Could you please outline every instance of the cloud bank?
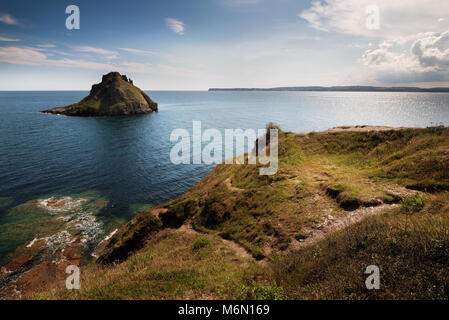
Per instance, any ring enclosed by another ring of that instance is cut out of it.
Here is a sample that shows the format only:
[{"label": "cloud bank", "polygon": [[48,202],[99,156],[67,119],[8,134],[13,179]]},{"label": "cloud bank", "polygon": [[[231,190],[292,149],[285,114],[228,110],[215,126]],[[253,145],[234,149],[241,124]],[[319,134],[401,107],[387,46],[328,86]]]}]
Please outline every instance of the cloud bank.
[{"label": "cloud bank", "polygon": [[444,32],[433,32],[421,33],[407,39],[391,40],[382,42],[375,48],[365,51],[360,61],[369,68],[377,72],[377,79],[381,81],[396,82],[418,82],[449,81],[449,31]]},{"label": "cloud bank", "polygon": [[[449,1],[419,0],[323,0],[312,2],[311,7],[297,14],[312,28],[329,33],[340,33],[365,38],[377,44],[369,44],[373,47],[365,51],[359,62],[372,72],[375,79],[382,82],[396,83],[449,81],[449,21],[446,17],[449,13]],[[368,13],[366,9],[374,4],[378,7],[379,13],[379,29],[371,30],[367,26]]]},{"label": "cloud bank", "polygon": [[[375,37],[389,39],[406,36],[423,32],[449,30],[449,19],[445,19],[449,12],[449,1],[420,0],[323,0],[321,1],[313,1],[311,7],[299,13],[298,16],[307,22],[309,26],[315,29],[330,32],[335,32],[353,35]],[[380,26],[379,30],[371,30],[366,27],[366,22],[368,18],[367,8],[375,5],[379,8]]]},{"label": "cloud bank", "polygon": [[[107,61],[100,62],[81,59],[60,58],[60,59],[53,58],[53,54],[54,50],[42,48],[8,46],[10,47],[0,47],[0,62],[18,65],[37,66],[58,67],[97,70],[103,72],[109,72],[113,70],[121,72],[133,73],[151,75],[184,77],[188,77],[193,79],[198,78],[202,78],[206,75],[203,72],[187,68],[164,64],[154,64],[125,61]],[[110,54],[108,50],[98,48],[86,47],[77,47],[73,49],[84,52],[91,52],[97,54]],[[70,55],[72,54],[62,52],[60,54]]]}]

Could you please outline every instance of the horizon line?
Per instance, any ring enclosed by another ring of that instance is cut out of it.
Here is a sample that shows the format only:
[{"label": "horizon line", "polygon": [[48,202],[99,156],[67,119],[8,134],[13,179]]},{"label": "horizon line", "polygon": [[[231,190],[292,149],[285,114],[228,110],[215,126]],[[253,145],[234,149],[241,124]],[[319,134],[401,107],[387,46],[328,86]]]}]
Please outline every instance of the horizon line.
[{"label": "horizon line", "polygon": [[[384,86],[362,85],[352,85],[344,86],[346,85],[330,86],[316,86],[310,85],[308,86],[289,86],[267,87],[210,87],[206,89],[140,89],[143,91],[186,91],[193,92],[228,91],[300,91],[307,92],[305,91],[315,92],[319,91],[326,92],[338,91],[343,92],[364,92],[364,90],[378,92],[395,92],[393,90],[401,90],[399,92],[445,92],[449,92],[449,87],[439,86],[441,87],[427,87],[405,86]],[[92,89],[31,89],[27,90],[21,89],[0,89],[0,92],[48,92],[63,91],[82,92],[89,91]],[[414,90],[412,91],[405,91],[407,90]]]}]

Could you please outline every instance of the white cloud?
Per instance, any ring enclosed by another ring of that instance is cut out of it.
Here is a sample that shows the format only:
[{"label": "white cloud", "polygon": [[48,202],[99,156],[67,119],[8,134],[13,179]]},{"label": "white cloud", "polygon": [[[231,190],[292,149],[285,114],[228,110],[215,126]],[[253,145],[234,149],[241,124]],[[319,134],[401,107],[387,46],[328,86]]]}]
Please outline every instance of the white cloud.
[{"label": "white cloud", "polygon": [[168,27],[174,32],[178,34],[183,35],[185,30],[185,25],[182,21],[172,18],[166,18],[165,21]]},{"label": "white cloud", "polygon": [[375,48],[366,51],[363,55],[360,61],[366,66],[375,71],[378,79],[384,81],[394,82],[394,78],[402,82],[411,82],[440,81],[449,79],[449,32],[429,32],[418,34],[410,37],[405,41],[402,39],[399,41],[390,40],[382,42]]},{"label": "white cloud", "polygon": [[127,52],[136,54],[143,55],[155,54],[155,52],[144,50],[129,48],[117,48],[119,49]]},{"label": "white cloud", "polygon": [[53,44],[41,44],[37,46],[40,46],[38,47],[45,48],[54,48],[57,46]]},{"label": "white cloud", "polygon": [[425,34],[414,42],[411,48],[411,53],[418,61],[421,67],[426,70],[433,71],[449,71],[449,32],[442,33],[429,33]]},{"label": "white cloud", "polygon": [[19,65],[38,66],[46,66],[72,68],[80,68],[96,70],[104,72],[109,72],[112,70],[116,70],[120,72],[129,72],[143,74],[157,74],[166,76],[171,75],[187,77],[204,77],[204,73],[201,73],[195,70],[165,64],[153,65],[149,64],[124,61],[116,62],[98,62],[79,59],[71,59],[67,58],[59,59],[52,59],[50,54],[44,52],[48,51],[39,48],[27,47],[0,47],[0,62]]},{"label": "white cloud", "polygon": [[[415,82],[449,81],[449,20],[444,18],[441,13],[449,12],[449,1],[419,0],[321,0],[312,2],[311,6],[297,15],[306,21],[312,28],[330,33],[339,33],[369,38],[369,48],[358,61],[367,67],[372,78],[382,82],[399,83]],[[379,10],[379,19],[380,25],[378,30],[370,30],[367,26],[368,13],[367,8],[375,4]]]},{"label": "white cloud", "polygon": [[297,35],[299,36],[288,36],[287,38],[290,40],[308,41],[319,41],[323,39],[321,37],[313,36],[301,35]]},{"label": "white cloud", "polygon": [[0,36],[0,41],[11,42],[16,42],[21,40],[19,39],[4,37]]},{"label": "white cloud", "polygon": [[51,55],[42,51],[42,49],[30,47],[0,47],[0,62],[15,64],[19,65],[42,66],[71,67],[76,67],[100,70],[113,70],[120,66],[119,64],[115,64],[72,59],[50,59]]},{"label": "white cloud", "polygon": [[103,55],[108,59],[113,59],[117,58],[118,53],[116,51],[106,50],[104,49],[87,46],[74,46],[73,49],[80,52],[88,53],[92,53],[96,54]]},{"label": "white cloud", "polygon": [[9,14],[1,13],[0,14],[0,22],[11,25],[17,25],[19,24],[17,20]]},{"label": "white cloud", "polygon": [[45,62],[47,58],[46,55],[40,52],[33,48],[27,47],[0,47],[0,62],[4,62],[13,64],[28,65],[39,65]]},{"label": "white cloud", "polygon": [[[323,0],[321,1],[313,1],[311,7],[299,13],[298,16],[303,19],[313,28],[328,32],[335,32],[354,35],[384,38],[388,39],[406,36],[410,34],[416,34],[420,32],[437,31],[449,30],[449,20],[441,20],[441,12],[449,12],[449,1],[420,0]],[[368,7],[373,5],[377,5],[379,9],[380,25],[380,30],[369,30],[366,26],[366,22],[369,15],[366,11]]]}]

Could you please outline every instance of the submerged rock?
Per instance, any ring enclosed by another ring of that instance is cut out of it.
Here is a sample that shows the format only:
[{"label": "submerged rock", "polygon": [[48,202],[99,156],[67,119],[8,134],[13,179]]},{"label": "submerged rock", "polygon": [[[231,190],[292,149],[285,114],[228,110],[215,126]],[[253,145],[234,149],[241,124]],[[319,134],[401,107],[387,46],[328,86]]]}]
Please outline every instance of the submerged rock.
[{"label": "submerged rock", "polygon": [[1,272],[6,274],[15,272],[17,271],[26,264],[31,261],[34,257],[33,255],[28,254],[24,254],[14,259],[7,264],[3,267],[1,268]]},{"label": "submerged rock", "polygon": [[43,198],[31,200],[11,209],[6,216],[10,222],[0,230],[0,241],[7,239],[18,239],[17,243],[21,243],[10,256],[9,262],[0,268],[0,299],[6,299],[19,298],[39,288],[48,288],[54,284],[63,285],[66,277],[65,268],[70,265],[81,266],[89,261],[89,254],[99,242],[104,232],[104,224],[97,216],[102,209],[107,206],[108,201],[99,194],[92,192],[85,193],[68,196]]},{"label": "submerged rock", "polygon": [[101,83],[93,85],[89,95],[79,102],[65,107],[60,107],[42,111],[43,113],[52,114],[58,114],[70,116],[109,116],[126,115],[150,113],[154,111],[158,112],[158,104],[152,101],[150,97],[137,87],[133,85],[133,81],[117,72],[112,72],[103,76]]}]

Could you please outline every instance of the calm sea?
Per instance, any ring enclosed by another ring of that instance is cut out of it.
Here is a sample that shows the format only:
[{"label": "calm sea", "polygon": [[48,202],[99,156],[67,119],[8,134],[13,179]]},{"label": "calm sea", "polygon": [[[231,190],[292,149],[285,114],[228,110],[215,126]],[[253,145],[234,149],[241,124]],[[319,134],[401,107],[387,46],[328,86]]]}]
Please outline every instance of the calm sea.
[{"label": "calm sea", "polygon": [[213,167],[205,165],[173,165],[170,160],[170,134],[176,127],[192,131],[193,120],[201,120],[203,128],[231,129],[264,128],[265,124],[271,121],[280,125],[283,130],[299,132],[317,131],[343,125],[377,125],[422,127],[439,124],[449,125],[449,94],[409,93],[347,93],[325,92],[147,92],[153,100],[159,103],[159,112],[148,115],[106,118],[77,118],[42,114],[37,111],[77,102],[89,93],[79,91],[59,92],[0,92],[0,265],[19,246],[39,237],[50,237],[49,229],[44,226],[49,223],[48,216],[55,216],[61,212],[47,212],[30,200],[39,199],[45,201],[54,197],[70,197],[72,203],[60,210],[77,212],[77,217],[69,216],[68,220],[82,221],[81,234],[92,237],[92,243],[111,231],[119,224],[129,219],[140,210],[173,199],[183,193],[205,176]]}]

